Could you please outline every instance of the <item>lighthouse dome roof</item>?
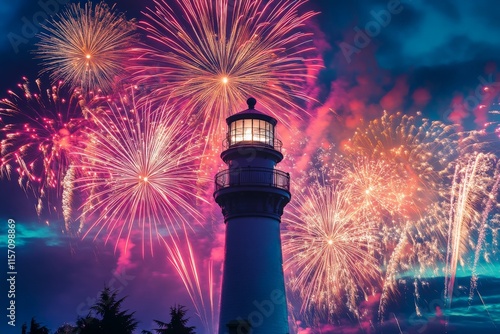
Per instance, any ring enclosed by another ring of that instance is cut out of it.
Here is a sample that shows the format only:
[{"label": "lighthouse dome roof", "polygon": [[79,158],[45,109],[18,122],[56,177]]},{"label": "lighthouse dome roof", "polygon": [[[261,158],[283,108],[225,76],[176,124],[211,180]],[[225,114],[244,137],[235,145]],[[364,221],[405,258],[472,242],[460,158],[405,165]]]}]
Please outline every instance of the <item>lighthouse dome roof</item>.
[{"label": "lighthouse dome roof", "polygon": [[227,118],[226,121],[229,126],[232,123],[237,120],[246,119],[258,119],[266,121],[270,123],[274,126],[277,124],[277,120],[271,116],[268,115],[260,111],[255,109],[256,99],[251,96],[247,101],[248,109],[242,111],[232,115]]}]

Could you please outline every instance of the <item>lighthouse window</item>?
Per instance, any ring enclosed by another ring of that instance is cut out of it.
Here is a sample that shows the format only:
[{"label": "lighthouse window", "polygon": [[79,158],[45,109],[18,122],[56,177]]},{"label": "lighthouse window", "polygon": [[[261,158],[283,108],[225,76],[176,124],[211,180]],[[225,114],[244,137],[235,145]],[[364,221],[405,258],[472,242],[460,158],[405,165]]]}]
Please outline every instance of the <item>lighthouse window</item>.
[{"label": "lighthouse window", "polygon": [[266,143],[265,132],[265,123],[267,122],[260,120],[254,120],[254,125],[253,129],[254,135],[254,140],[257,141]]},{"label": "lighthouse window", "polygon": [[257,140],[264,143],[268,145],[272,145],[271,126],[271,124],[267,122],[262,120],[258,120],[259,124],[258,123],[258,128],[253,131],[258,131],[257,139],[255,140]]},{"label": "lighthouse window", "polygon": [[255,119],[243,119],[234,121],[230,126],[230,144],[232,145],[236,144],[240,142],[259,142],[264,143],[271,146],[273,145],[273,128],[272,124],[263,120]]},{"label": "lighthouse window", "polygon": [[231,124],[231,143],[233,144],[238,142],[243,141],[244,129],[243,124],[244,126],[244,120],[237,120]]},{"label": "lighthouse window", "polygon": [[274,136],[273,131],[273,127],[271,124],[271,123],[266,122],[265,127],[265,131],[266,143],[269,145],[273,146],[274,144],[273,140]]}]

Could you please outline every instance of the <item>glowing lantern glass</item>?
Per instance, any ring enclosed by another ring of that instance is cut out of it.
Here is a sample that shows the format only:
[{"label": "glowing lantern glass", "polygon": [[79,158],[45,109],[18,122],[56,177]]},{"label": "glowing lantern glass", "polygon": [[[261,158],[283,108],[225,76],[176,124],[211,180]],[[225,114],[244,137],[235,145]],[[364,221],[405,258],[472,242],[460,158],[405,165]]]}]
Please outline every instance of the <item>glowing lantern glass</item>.
[{"label": "glowing lantern glass", "polygon": [[229,146],[232,146],[240,144],[253,144],[268,145],[274,148],[274,129],[277,122],[275,119],[254,109],[255,103],[249,99],[249,109],[229,117],[227,120],[229,128],[228,136]]}]

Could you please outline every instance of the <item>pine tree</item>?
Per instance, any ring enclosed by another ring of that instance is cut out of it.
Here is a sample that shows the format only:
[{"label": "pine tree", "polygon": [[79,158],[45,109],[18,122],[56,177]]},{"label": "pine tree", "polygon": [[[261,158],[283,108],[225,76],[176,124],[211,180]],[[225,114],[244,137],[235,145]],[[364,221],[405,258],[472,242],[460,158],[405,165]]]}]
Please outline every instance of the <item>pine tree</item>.
[{"label": "pine tree", "polygon": [[169,308],[170,309],[171,320],[169,324],[158,320],[154,320],[159,328],[154,330],[156,334],[195,334],[195,326],[188,327],[187,324],[189,318],[185,318],[186,313],[187,311],[184,306],[180,305]]},{"label": "pine tree", "polygon": [[100,327],[100,321],[89,313],[86,317],[82,318],[83,317],[79,317],[77,320],[77,327],[75,332],[78,334],[91,334],[95,333],[97,334],[102,333],[102,331]]},{"label": "pine tree", "polygon": [[77,334],[132,334],[135,329],[136,329],[138,322],[133,318],[134,312],[129,313],[127,310],[121,310],[123,302],[125,298],[117,299],[117,291],[111,291],[110,287],[105,287],[101,293],[97,302],[92,306],[89,314],[84,318],[79,318],[77,321]]},{"label": "pine tree", "polygon": [[49,329],[45,326],[41,326],[41,324],[36,321],[34,317],[31,320],[30,325],[30,329],[28,333],[27,330],[27,325],[25,324],[22,325],[21,330],[23,334],[49,334]]}]

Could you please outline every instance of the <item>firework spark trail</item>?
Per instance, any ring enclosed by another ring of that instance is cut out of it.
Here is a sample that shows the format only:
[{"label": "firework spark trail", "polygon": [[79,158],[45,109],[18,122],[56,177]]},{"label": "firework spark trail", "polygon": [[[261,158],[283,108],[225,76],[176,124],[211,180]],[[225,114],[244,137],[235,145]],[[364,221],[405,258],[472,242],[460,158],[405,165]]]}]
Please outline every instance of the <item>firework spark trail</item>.
[{"label": "firework spark trail", "polygon": [[52,80],[64,80],[71,88],[80,87],[85,94],[90,90],[100,89],[110,94],[114,86],[125,74],[124,64],[129,58],[128,51],[135,40],[134,34],[135,24],[126,20],[125,16],[103,2],[94,5],[89,1],[82,8],[79,3],[70,5],[66,10],[56,16],[55,20],[50,21],[43,27],[45,31],[39,34],[40,40],[36,54],[42,61],[43,68],[42,73],[49,73]]},{"label": "firework spark trail", "polygon": [[477,270],[477,266],[479,262],[480,256],[485,239],[487,223],[488,216],[493,208],[496,201],[496,197],[498,193],[500,184],[500,164],[497,160],[496,164],[495,169],[493,176],[494,183],[492,186],[491,190],[487,196],[487,202],[481,215],[480,221],[479,234],[475,250],[470,287],[469,298],[469,303],[472,301],[475,291],[477,291],[477,283],[478,279]]},{"label": "firework spark trail", "polygon": [[[208,266],[208,274],[207,281],[202,280],[200,276],[200,272],[190,239],[189,238],[186,230],[184,230],[184,241],[172,236],[165,244],[169,255],[169,260],[175,269],[181,279],[192,302],[196,310],[196,314],[200,319],[205,329],[205,333],[214,333],[217,326],[216,311],[214,301],[214,291],[213,264],[210,259]],[[182,243],[187,248],[187,252],[181,245]],[[202,286],[205,281],[208,287]],[[208,293],[208,299],[206,296]]]},{"label": "firework spark trail", "polygon": [[290,120],[299,116],[297,112],[302,109],[296,101],[310,100],[306,91],[306,82],[312,78],[308,67],[318,68],[317,59],[307,58],[312,51],[312,33],[302,32],[302,27],[317,13],[310,11],[298,14],[307,0],[289,1],[278,0],[262,1],[244,0],[233,2],[226,0],[177,0],[175,7],[162,0],[156,0],[154,8],[145,13],[148,21],[140,22],[151,40],[149,44],[136,49],[138,64],[132,67],[139,85],[143,85],[151,90],[147,98],[154,101],[169,98],[180,101],[194,121],[201,122],[209,138],[218,133],[223,126],[224,119],[232,113],[244,108],[241,104],[250,96],[257,98],[259,104],[282,124],[290,124]]},{"label": "firework spark trail", "polygon": [[63,214],[65,225],[65,230],[69,232],[72,218],[73,194],[73,186],[74,184],[76,171],[74,166],[70,166],[65,176],[63,180],[64,187],[63,185],[62,202]]},{"label": "firework spark trail", "polygon": [[485,187],[483,174],[485,166],[485,155],[480,153],[468,159],[464,167],[459,161],[456,167],[452,188],[450,200],[450,211],[448,221],[448,243],[446,259],[445,294],[445,298],[447,307],[451,307],[456,270],[459,262],[465,254],[469,238],[476,222],[480,221],[480,215],[477,208],[480,202],[484,197]]},{"label": "firework spark trail", "polygon": [[66,186],[64,179],[71,163],[70,152],[78,146],[84,146],[86,141],[83,130],[90,125],[90,121],[83,116],[83,101],[78,91],[74,91],[70,94],[65,90],[61,89],[61,82],[45,89],[40,80],[36,80],[36,91],[33,92],[28,79],[24,78],[24,83],[18,85],[21,90],[22,95],[9,90],[10,97],[0,101],[0,114],[8,115],[10,123],[4,125],[0,130],[4,137],[1,142],[1,157],[0,176],[10,178],[13,171],[17,172],[19,185],[26,190],[31,189],[38,200],[37,211],[40,216],[45,201],[51,206],[51,193],[55,193],[55,197],[59,198],[61,194],[61,186]]},{"label": "firework spark trail", "polygon": [[491,315],[487,306],[482,296],[478,290],[476,290],[479,297],[490,320],[495,328],[497,328],[497,325],[494,319]]},{"label": "firework spark trail", "polygon": [[322,186],[318,184],[308,186],[305,192],[296,194],[296,200],[299,205],[294,207],[296,213],[292,213],[291,218],[285,220],[286,226],[283,243],[285,258],[285,271],[291,272],[292,276],[290,287],[293,292],[298,292],[302,300],[301,312],[309,311],[314,309],[328,317],[342,309],[344,304],[349,311],[358,317],[357,305],[361,295],[371,294],[377,285],[380,275],[378,265],[372,254],[372,248],[377,247],[375,239],[375,230],[370,225],[357,220],[358,213],[348,200],[349,196],[349,189],[338,186]]},{"label": "firework spark trail", "polygon": [[398,327],[398,329],[400,333],[401,334],[403,334],[403,332],[400,326],[398,319],[395,314],[394,312],[392,313]]},{"label": "firework spark trail", "polygon": [[75,165],[85,174],[75,181],[75,189],[87,193],[82,214],[87,217],[95,217],[84,237],[95,230],[95,237],[107,229],[106,242],[115,234],[117,241],[126,233],[127,242],[132,234],[141,229],[143,255],[146,241],[150,243],[151,254],[153,251],[152,241],[154,236],[161,240],[162,234],[171,235],[177,233],[178,229],[191,224],[192,219],[198,221],[201,217],[194,205],[195,200],[205,201],[202,197],[196,196],[196,183],[198,179],[195,167],[198,156],[193,137],[188,128],[178,115],[177,107],[164,105],[152,110],[151,105],[138,108],[132,96],[131,102],[124,95],[121,105],[111,104],[109,110],[89,110],[95,120],[96,127],[88,130],[89,144],[83,149],[77,150],[74,154],[80,161],[80,165]]},{"label": "firework spark trail", "polygon": [[[446,303],[448,304],[448,300],[451,295],[449,290],[451,282],[451,288],[453,288],[454,282],[452,282],[451,270],[451,266],[452,260],[451,262],[452,252],[451,253],[452,245],[452,238],[453,234],[452,232],[453,218],[451,218],[455,216],[455,187],[453,187],[452,192],[450,198],[450,205],[448,217],[447,249],[444,273],[445,273],[444,292],[444,298]],[[453,179],[453,184],[457,183],[456,182],[458,172],[456,169]],[[451,306],[451,300],[450,303]]]},{"label": "firework spark trail", "polygon": [[[401,237],[399,238],[398,243],[395,248],[391,254],[386,271],[380,300],[379,305],[379,310],[378,312],[379,320],[382,320],[382,317],[385,312],[385,308],[389,299],[390,295],[396,290],[396,284],[397,264],[401,256],[403,249],[407,242],[406,233],[403,233]],[[409,222],[404,229],[405,232],[408,228]]]}]

